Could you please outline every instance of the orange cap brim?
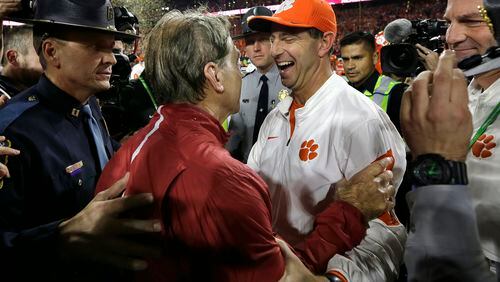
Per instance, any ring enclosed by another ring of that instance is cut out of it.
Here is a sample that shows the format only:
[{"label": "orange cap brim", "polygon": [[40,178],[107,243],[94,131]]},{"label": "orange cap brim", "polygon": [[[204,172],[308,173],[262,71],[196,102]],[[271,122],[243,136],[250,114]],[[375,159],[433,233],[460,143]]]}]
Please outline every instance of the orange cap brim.
[{"label": "orange cap brim", "polygon": [[285,20],[279,17],[271,16],[251,16],[248,20],[248,25],[251,29],[255,31],[266,32],[271,32],[271,30],[272,24],[276,24],[288,27],[299,28],[312,28],[315,26],[309,25],[299,24],[295,24]]}]

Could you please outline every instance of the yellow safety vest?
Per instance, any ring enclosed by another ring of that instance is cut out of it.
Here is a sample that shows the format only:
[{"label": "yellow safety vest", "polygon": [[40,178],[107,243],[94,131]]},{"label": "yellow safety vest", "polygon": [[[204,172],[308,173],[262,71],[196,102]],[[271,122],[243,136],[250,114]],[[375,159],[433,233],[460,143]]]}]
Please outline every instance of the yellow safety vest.
[{"label": "yellow safety vest", "polygon": [[380,75],[377,81],[374,89],[374,93],[372,93],[368,90],[364,90],[364,95],[368,97],[373,101],[385,111],[387,111],[387,108],[389,99],[389,95],[391,91],[394,86],[400,83],[389,77],[384,75]]}]

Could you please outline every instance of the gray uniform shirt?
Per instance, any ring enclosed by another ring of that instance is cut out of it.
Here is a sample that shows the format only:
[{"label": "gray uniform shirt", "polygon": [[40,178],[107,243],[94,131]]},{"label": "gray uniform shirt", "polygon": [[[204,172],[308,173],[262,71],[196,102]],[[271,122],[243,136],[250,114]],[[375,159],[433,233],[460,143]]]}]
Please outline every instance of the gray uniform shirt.
[{"label": "gray uniform shirt", "polygon": [[[257,69],[243,77],[240,101],[240,111],[232,115],[229,124],[229,131],[231,135],[226,147],[234,157],[246,163],[250,151],[253,145],[253,134],[256,114],[259,96],[262,83],[260,79],[262,75]],[[268,103],[268,111],[270,112],[278,103],[278,94],[282,89],[289,90],[282,85],[278,67],[275,65],[265,74],[268,79],[269,94]]]}]

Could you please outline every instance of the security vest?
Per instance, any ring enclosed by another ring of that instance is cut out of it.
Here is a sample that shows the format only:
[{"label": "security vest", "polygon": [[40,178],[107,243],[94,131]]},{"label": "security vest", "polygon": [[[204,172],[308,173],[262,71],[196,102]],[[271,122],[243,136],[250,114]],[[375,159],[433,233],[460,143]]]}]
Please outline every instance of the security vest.
[{"label": "security vest", "polygon": [[384,75],[380,75],[375,85],[373,93],[368,90],[364,90],[364,95],[368,97],[384,110],[386,113],[389,99],[389,95],[391,91],[394,86],[400,83],[389,77]]}]

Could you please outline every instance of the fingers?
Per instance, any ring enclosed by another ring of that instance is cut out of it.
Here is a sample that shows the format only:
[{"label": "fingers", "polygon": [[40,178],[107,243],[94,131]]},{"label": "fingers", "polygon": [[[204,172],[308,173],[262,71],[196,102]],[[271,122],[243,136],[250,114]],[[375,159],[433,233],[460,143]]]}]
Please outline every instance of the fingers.
[{"label": "fingers", "polygon": [[453,68],[456,61],[456,57],[452,51],[444,51],[439,60],[436,70],[434,74],[434,80],[432,94],[432,108],[438,110],[449,103],[451,99],[451,91],[453,84],[453,80],[454,72]]},{"label": "fingers", "polygon": [[386,187],[390,185],[391,184],[393,179],[393,175],[392,171],[388,170],[386,170],[377,176],[373,181],[380,184],[382,187]]},{"label": "fingers", "polygon": [[372,179],[376,177],[386,170],[388,166],[392,163],[393,159],[394,158],[388,157],[387,157],[380,160],[374,162],[364,169],[356,174],[353,178],[354,179],[367,179],[364,177],[368,177]]},{"label": "fingers", "polygon": [[413,82],[412,87],[411,95],[410,96],[412,109],[410,111],[412,121],[420,121],[425,120],[429,103],[429,86],[431,83],[433,74],[429,71],[424,71],[418,75],[417,79]]},{"label": "fingers", "polygon": [[152,233],[161,231],[161,222],[158,220],[151,220],[129,219],[119,219],[110,224],[110,228],[113,228],[117,234],[133,234]]},{"label": "fingers", "polygon": [[117,215],[124,212],[137,208],[146,206],[151,205],[154,201],[153,195],[150,193],[144,193],[140,194],[134,195],[109,200],[105,202],[106,208],[105,206],[106,213],[113,215]]},{"label": "fingers", "polygon": [[411,102],[411,91],[412,93],[411,86],[409,87],[407,91],[404,92],[402,99],[400,113],[400,119],[402,126],[403,133],[405,133],[405,131],[411,123],[411,111],[412,107]]},{"label": "fingers", "polygon": [[1,163],[0,164],[0,179],[4,178],[2,177],[10,178],[10,174],[8,168],[4,165]]},{"label": "fingers", "polygon": [[21,154],[20,153],[20,151],[15,149],[3,146],[0,146],[0,156],[5,155],[13,156]]},{"label": "fingers", "polygon": [[468,110],[469,98],[467,90],[467,81],[462,71],[458,69],[454,69],[453,74],[453,83],[452,81],[453,88],[450,99],[452,103],[453,104],[460,107],[466,107]]},{"label": "fingers", "polygon": [[295,255],[291,250],[287,243],[284,241],[278,238],[275,238],[275,239],[279,246],[282,253],[285,258],[286,259],[292,257],[296,256]]},{"label": "fingers", "polygon": [[126,187],[129,177],[129,173],[127,172],[123,177],[112,185],[112,186],[105,190],[97,194],[94,199],[95,200],[101,201],[106,200],[113,199],[120,196],[122,194]]}]

